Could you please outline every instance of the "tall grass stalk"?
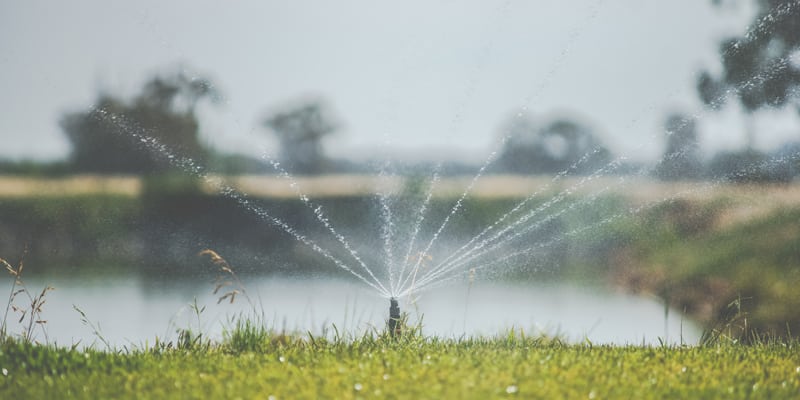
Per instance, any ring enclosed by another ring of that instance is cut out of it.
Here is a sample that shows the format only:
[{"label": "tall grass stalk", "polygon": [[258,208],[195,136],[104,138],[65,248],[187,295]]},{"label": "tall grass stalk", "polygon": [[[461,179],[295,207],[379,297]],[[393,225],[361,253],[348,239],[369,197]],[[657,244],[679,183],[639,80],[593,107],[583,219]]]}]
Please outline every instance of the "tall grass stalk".
[{"label": "tall grass stalk", "polygon": [[[31,342],[35,340],[35,332],[37,327],[39,327],[44,337],[46,343],[48,339],[46,327],[47,321],[42,318],[43,307],[46,302],[46,296],[49,292],[54,290],[53,286],[47,285],[37,294],[29,290],[26,286],[22,278],[22,273],[24,269],[24,261],[20,261],[16,269],[4,259],[0,258],[0,263],[5,267],[7,271],[13,278],[10,292],[2,324],[0,328],[0,335],[4,338],[8,337],[8,329],[7,320],[9,312],[13,312],[20,315],[18,322],[23,328],[21,334],[22,339],[27,342]],[[14,301],[20,296],[26,297],[26,306],[18,306]]]}]

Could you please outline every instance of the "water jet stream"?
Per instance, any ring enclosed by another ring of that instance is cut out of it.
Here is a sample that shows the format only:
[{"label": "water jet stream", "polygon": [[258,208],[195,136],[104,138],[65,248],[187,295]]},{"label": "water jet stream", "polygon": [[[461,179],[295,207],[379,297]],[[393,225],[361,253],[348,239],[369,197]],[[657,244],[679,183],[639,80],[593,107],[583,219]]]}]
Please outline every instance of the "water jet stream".
[{"label": "water jet stream", "polygon": [[516,239],[520,238],[529,233],[538,231],[538,229],[546,226],[546,224],[567,213],[575,210],[582,205],[590,205],[601,195],[609,190],[609,188],[605,188],[577,202],[572,203],[560,210],[546,217],[541,219],[506,238],[493,244],[482,250],[463,259],[455,261],[448,265],[442,267],[425,275],[419,280],[418,285],[423,285],[460,268],[477,259],[483,256],[491,253]]},{"label": "water jet stream", "polygon": [[369,268],[356,252],[350,245],[343,235],[339,234],[332,225],[323,210],[322,206],[314,204],[305,193],[302,192],[296,179],[276,161],[269,158],[262,157],[277,171],[280,177],[288,181],[290,186],[301,201],[306,207],[313,211],[316,218],[336,239],[340,243],[375,282],[379,286],[386,292],[390,293],[378,278],[374,275],[373,271]]},{"label": "water jet stream", "polygon": [[[395,293],[394,280],[394,257],[392,247],[392,242],[395,225],[393,217],[392,209],[390,205],[390,195],[379,188],[377,195],[380,206],[380,215],[383,222],[380,235],[382,240],[385,263],[386,268],[388,272],[389,290],[391,294]],[[389,163],[384,164],[379,173],[379,179],[383,178],[387,176],[387,170]]]},{"label": "water jet stream", "polygon": [[[492,242],[498,240],[498,246],[494,246],[493,249],[497,247],[506,240],[499,240],[508,232],[523,224],[541,212],[550,208],[565,199],[576,190],[584,185],[600,176],[605,172],[613,170],[619,166],[621,160],[614,160],[605,167],[582,179],[576,184],[567,189],[563,190],[551,199],[518,219],[493,235],[489,238],[483,240],[468,250],[455,257],[461,249],[458,250],[445,260],[428,271],[423,277],[424,280],[427,276],[434,275],[439,270],[448,268],[449,265],[459,263],[464,259],[468,257],[474,252],[479,250],[488,245]],[[524,204],[528,202],[528,197],[519,204]],[[522,207],[515,207],[509,214],[515,210]],[[499,219],[505,219],[505,215]],[[462,245],[462,249],[466,247]],[[496,223],[491,226],[496,226]],[[519,236],[517,235],[511,238]]]},{"label": "water jet stream", "polygon": [[427,189],[425,197],[417,213],[417,215],[409,242],[409,244],[398,275],[398,280],[395,285],[396,290],[401,286],[400,278],[405,274],[409,262],[412,258],[413,250],[416,244],[416,241],[427,212],[433,193],[434,188],[439,181],[439,171],[441,167],[441,163],[438,163],[434,170],[434,172]]},{"label": "water jet stream", "polygon": [[[529,257],[547,248],[558,244],[571,237],[600,228],[618,219],[623,217],[636,215],[645,210],[656,206],[668,201],[673,200],[684,194],[693,192],[693,190],[685,190],[667,198],[651,201],[645,204],[607,217],[595,223],[576,228],[553,238],[548,241],[540,242],[524,249],[515,251],[488,263],[479,265],[471,268],[476,271],[491,269],[496,266],[504,264],[518,257],[527,256]],[[410,288],[402,292],[399,296],[406,296],[414,293],[418,293],[444,285],[462,277],[458,275],[453,275],[449,276],[441,276],[436,280],[431,280],[414,288]]]},{"label": "water jet stream", "polygon": [[153,137],[141,132],[147,132],[148,129],[143,128],[134,123],[129,121],[123,116],[117,115],[101,108],[93,108],[91,113],[104,122],[110,122],[123,133],[135,139],[150,151],[155,151],[160,156],[165,157],[168,163],[197,178],[201,179],[214,187],[222,195],[233,200],[243,208],[253,213],[263,221],[267,222],[283,231],[332,262],[338,267],[350,273],[377,291],[383,296],[390,297],[389,292],[380,284],[375,284],[321,247],[317,243],[301,234],[294,228],[279,218],[272,215],[262,208],[255,204],[245,195],[233,188],[208,175],[200,165],[190,158],[176,155],[165,145]]},{"label": "water jet stream", "polygon": [[[468,186],[454,205],[438,229],[434,234],[416,262],[414,267],[399,286],[401,287],[405,285],[411,277],[416,275],[422,263],[423,258],[428,255],[431,248],[447,225],[453,215],[458,212],[467,196],[472,190],[477,182],[491,163],[494,161],[499,151],[496,149],[491,153],[477,173],[473,178]],[[506,142],[507,138],[503,138],[500,143],[500,147]]]},{"label": "water jet stream", "polygon": [[[540,242],[532,246],[508,254],[484,264],[480,264],[470,269],[477,271],[491,269],[499,265],[503,265],[514,259],[525,256],[529,257],[547,248],[560,243],[569,238],[595,230],[607,225],[621,218],[636,215],[648,209],[677,199],[684,195],[706,191],[727,183],[735,182],[737,178],[751,174],[768,167],[800,160],[800,151],[777,158],[766,160],[743,168],[728,176],[718,178],[714,181],[700,184],[695,187],[680,191],[660,199],[650,201],[646,203],[612,215],[594,223],[579,227],[552,238],[548,241]],[[459,275],[448,275],[456,270],[452,269],[439,275],[436,279],[429,279],[413,287],[407,288],[400,293],[400,297],[422,292],[447,284],[463,277]]]},{"label": "water jet stream", "polygon": [[529,202],[547,190],[555,183],[562,179],[571,172],[576,170],[578,166],[584,163],[593,155],[598,153],[600,149],[594,149],[593,151],[586,154],[568,168],[560,172],[545,185],[536,190],[491,224],[485,228],[478,234],[469,240],[468,242],[445,258],[440,265],[448,262],[454,257],[474,244],[475,241],[480,239],[506,220],[523,208]]}]

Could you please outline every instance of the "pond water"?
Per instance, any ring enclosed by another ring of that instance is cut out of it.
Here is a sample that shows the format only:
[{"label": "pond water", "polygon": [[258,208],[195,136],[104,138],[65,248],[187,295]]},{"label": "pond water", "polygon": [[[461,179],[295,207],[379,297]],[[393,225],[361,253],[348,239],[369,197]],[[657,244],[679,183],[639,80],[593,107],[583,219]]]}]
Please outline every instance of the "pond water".
[{"label": "pond water", "polygon": [[[460,337],[466,335],[502,335],[511,329],[522,330],[527,334],[557,334],[571,342],[589,340],[593,343],[629,344],[657,344],[661,338],[673,343],[697,343],[701,329],[677,312],[670,310],[666,319],[664,305],[657,300],[566,284],[512,284],[477,282],[472,286],[452,286],[423,293],[412,305],[406,298],[400,301],[402,311],[409,312],[412,323],[422,317],[423,334],[444,337]],[[48,294],[42,317],[46,320],[47,340],[63,346],[74,344],[103,346],[91,328],[83,323],[73,305],[81,309],[92,323],[98,326],[104,338],[114,346],[139,346],[160,339],[174,339],[178,328],[200,329],[207,337],[220,338],[224,329],[231,326],[231,319],[241,314],[253,316],[253,307],[239,296],[232,305],[226,301],[217,304],[218,295],[212,294],[213,284],[206,282],[155,282],[129,278],[123,279],[75,280],[46,281],[57,289]],[[339,331],[356,334],[373,329],[383,329],[388,313],[389,301],[355,283],[332,279],[302,280],[260,278],[247,280],[246,285],[258,315],[270,328],[295,332],[330,333],[334,324]],[[26,278],[26,285],[34,293],[44,288],[45,281]],[[13,315],[8,318],[11,332],[16,333],[22,330]],[[190,305],[195,301],[201,307],[206,307],[198,319]],[[0,287],[10,287],[11,281],[3,278]],[[44,333],[37,331],[36,339],[45,341]],[[23,305],[20,297],[16,304]]]}]

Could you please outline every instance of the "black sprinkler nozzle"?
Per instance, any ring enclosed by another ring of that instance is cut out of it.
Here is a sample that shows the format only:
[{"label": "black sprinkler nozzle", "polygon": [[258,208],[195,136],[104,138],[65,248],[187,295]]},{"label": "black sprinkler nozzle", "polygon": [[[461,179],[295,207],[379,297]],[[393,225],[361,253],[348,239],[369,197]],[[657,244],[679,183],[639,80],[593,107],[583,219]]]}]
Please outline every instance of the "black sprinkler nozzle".
[{"label": "black sprinkler nozzle", "polygon": [[400,334],[401,330],[401,326],[400,322],[401,318],[400,310],[398,300],[393,297],[390,300],[390,305],[388,326],[389,330],[391,336],[395,336]]}]

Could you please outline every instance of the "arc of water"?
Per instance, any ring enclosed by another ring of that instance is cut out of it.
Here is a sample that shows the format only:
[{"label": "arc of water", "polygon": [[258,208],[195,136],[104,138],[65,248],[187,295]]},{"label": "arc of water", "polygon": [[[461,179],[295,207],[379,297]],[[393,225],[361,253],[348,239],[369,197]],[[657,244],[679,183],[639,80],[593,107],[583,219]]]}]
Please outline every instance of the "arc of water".
[{"label": "arc of water", "polygon": [[404,275],[413,253],[414,248],[416,244],[417,238],[427,213],[428,208],[432,198],[433,192],[440,178],[439,173],[442,164],[438,162],[435,168],[423,201],[417,213],[414,225],[405,256],[402,262],[395,286],[395,290],[399,289],[401,283],[400,280]]},{"label": "arc of water", "polygon": [[[507,262],[515,258],[532,254],[557,244],[569,238],[588,231],[599,228],[612,222],[622,217],[630,215],[635,215],[647,209],[667,201],[677,198],[684,193],[690,192],[693,190],[684,190],[672,196],[649,202],[645,204],[613,215],[605,218],[595,223],[574,229],[564,233],[546,242],[540,242],[527,248],[510,253],[485,264],[473,267],[477,271],[493,267]],[[407,296],[413,292],[417,293],[428,290],[458,278],[458,276],[450,276],[440,279],[426,282],[417,286],[416,288],[409,288],[401,292],[400,296]]]},{"label": "arc of water", "polygon": [[390,296],[389,292],[384,288],[371,282],[365,277],[331,254],[312,240],[301,234],[287,223],[279,218],[272,215],[262,208],[255,204],[244,195],[232,187],[224,184],[208,175],[201,166],[189,157],[180,156],[174,153],[165,145],[152,136],[140,132],[150,131],[128,120],[123,116],[115,114],[101,108],[93,108],[93,114],[105,122],[109,122],[122,131],[121,133],[128,135],[147,147],[148,150],[158,152],[160,156],[165,157],[170,164],[179,168],[185,172],[214,186],[222,195],[235,201],[243,208],[255,214],[260,218],[283,231],[332,262],[338,267],[350,273],[386,297]]},{"label": "arc of water", "polygon": [[[559,243],[570,237],[599,228],[625,216],[635,215],[647,209],[679,198],[684,195],[712,189],[736,177],[746,176],[763,168],[778,164],[797,161],[800,157],[800,150],[780,157],[763,161],[738,170],[729,177],[724,177],[714,182],[696,185],[692,188],[683,190],[671,195],[641,205],[605,218],[595,223],[574,229],[564,233],[546,242],[540,242],[528,248],[514,252],[493,260],[489,263],[476,266],[473,270],[483,270],[506,262],[517,257],[529,255]],[[434,280],[420,281],[416,288],[409,288],[401,292],[400,296],[407,296],[413,292],[418,293],[441,285],[458,278],[458,274],[447,276],[452,270]],[[639,174],[644,175],[643,168]]]},{"label": "arc of water", "polygon": [[331,261],[337,266],[350,273],[371,287],[375,289],[385,297],[390,297],[390,293],[378,281],[375,285],[365,277],[331,254],[312,240],[299,233],[285,222],[278,218],[271,215],[261,208],[254,204],[242,194],[228,186],[221,186],[220,191],[228,197],[233,199],[239,204],[257,215],[263,219],[265,219],[273,225],[280,228],[285,232]]},{"label": "arc of water", "polygon": [[485,255],[490,254],[504,245],[539,229],[559,217],[577,209],[581,206],[590,204],[595,201],[598,197],[609,190],[609,188],[605,188],[577,202],[572,203],[558,211],[544,218],[537,221],[533,224],[527,226],[505,238],[463,259],[453,263],[435,273],[420,279],[420,283],[424,283],[435,280],[453,271],[457,271],[462,267]]},{"label": "arc of water", "polygon": [[[559,243],[567,238],[592,229],[597,228],[627,214],[625,213],[619,213],[594,224],[575,229],[549,241],[545,242],[540,242],[530,247],[507,254],[488,263],[476,266],[471,269],[477,272],[485,269],[489,269],[498,265],[501,265],[513,259],[524,256],[529,256],[549,247]],[[423,292],[446,284],[459,278],[458,274],[457,275],[445,276],[440,279],[428,281],[419,285],[415,288],[407,290],[401,293],[401,296],[406,296],[415,293]]]},{"label": "arc of water", "polygon": [[[492,163],[495,159],[500,149],[496,149],[491,153],[472,180],[468,186],[461,195],[449,212],[438,229],[434,234],[423,251],[412,269],[404,279],[400,286],[401,287],[407,284],[409,280],[416,275],[422,264],[424,256],[428,255],[429,251],[449,222],[453,215],[457,213],[466,198],[485,171]],[[506,143],[507,137],[504,137],[500,142],[499,147]]]},{"label": "arc of water", "polygon": [[502,246],[531,232],[535,231],[549,222],[567,213],[576,209],[580,206],[591,204],[602,194],[608,191],[610,188],[606,187],[579,201],[570,204],[558,211],[538,220],[534,223],[530,225],[524,226],[519,231],[514,230],[523,225],[529,218],[524,221],[521,220],[506,229],[502,234],[511,233],[503,238],[499,235],[493,237],[494,242],[492,243],[488,240],[482,243],[469,254],[459,258],[430,272],[422,277],[419,282],[422,284],[434,280],[471,262],[502,247]]},{"label": "arc of water", "polygon": [[[529,226],[524,227],[522,230],[504,238],[492,244],[487,248],[481,250],[452,261],[449,265],[445,265],[433,270],[419,281],[420,284],[431,282],[444,276],[477,259],[498,249],[504,244],[527,234],[560,216],[580,206],[592,204],[601,194],[608,191],[611,187],[604,188],[581,200],[572,204],[558,212],[551,214]],[[657,166],[640,168],[634,176],[644,176],[652,172],[652,170]],[[665,157],[664,161],[677,158],[684,154],[686,150],[683,150],[673,153]],[[622,177],[617,180],[617,185],[624,185],[628,180]],[[573,191],[577,189],[577,184],[568,190]],[[618,159],[613,162],[619,164],[623,159]],[[519,220],[517,225],[521,225],[524,221]],[[488,243],[481,243],[485,245]]]},{"label": "arc of water", "polygon": [[[388,193],[379,188],[378,193],[378,197],[381,210],[380,213],[383,223],[381,227],[381,236],[383,244],[383,249],[385,257],[385,264],[388,271],[389,279],[389,292],[395,294],[394,279],[394,259],[392,245],[394,230],[394,223],[392,210]],[[389,164],[387,161],[382,167],[379,173],[379,181],[386,177]]]},{"label": "arc of water", "polygon": [[[484,255],[488,254],[501,247],[504,243],[509,242],[530,232],[561,215],[582,205],[588,205],[595,201],[602,193],[608,191],[611,187],[606,187],[586,198],[569,206],[554,214],[552,214],[532,225],[526,227],[521,231],[517,232],[512,235],[494,243],[487,248],[474,254],[455,260],[451,264],[438,269],[420,279],[419,284],[424,284],[437,279]],[[682,150],[669,154],[663,158],[661,162],[666,162],[681,157],[687,150]],[[651,173],[658,165],[650,167],[640,168],[634,176],[645,176]],[[620,178],[617,182],[618,186],[627,183],[626,179]]]},{"label": "arc of water", "polygon": [[343,235],[342,235],[335,229],[326,215],[321,205],[314,204],[311,200],[301,189],[296,179],[285,169],[281,166],[279,162],[268,157],[264,154],[262,158],[269,163],[282,179],[287,180],[291,188],[306,207],[313,211],[316,218],[336,239],[359,265],[375,282],[379,286],[386,292],[391,292],[380,281],[352,247]]},{"label": "arc of water", "polygon": [[[495,233],[488,238],[482,240],[467,251],[463,252],[456,257],[452,257],[431,269],[421,278],[426,279],[431,276],[435,276],[439,270],[446,269],[453,264],[460,264],[463,259],[468,258],[475,252],[496,241],[502,242],[501,238],[507,233],[525,223],[535,216],[557,204],[566,198],[576,190],[605,173],[614,169],[620,165],[621,159],[617,159],[608,164],[603,168],[586,177],[584,177],[576,184],[564,190],[540,206],[524,215]],[[524,200],[523,203],[528,202]]]},{"label": "arc of water", "polygon": [[599,152],[600,148],[597,148],[585,154],[568,168],[561,171],[545,185],[536,190],[517,204],[509,211],[504,214],[459,248],[448,256],[437,266],[445,264],[454,258],[461,254],[461,252],[467,249],[477,241],[493,230],[507,219],[521,210],[528,203],[551,187],[555,183],[562,179],[571,172],[575,170],[580,165],[587,161],[590,157]]}]

